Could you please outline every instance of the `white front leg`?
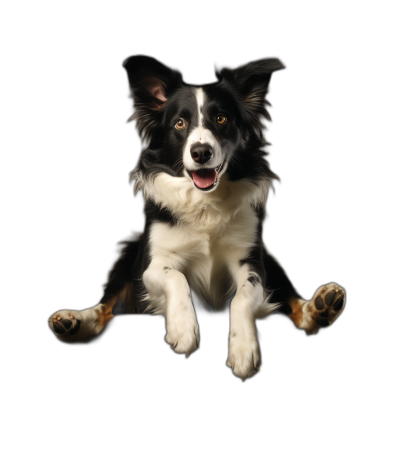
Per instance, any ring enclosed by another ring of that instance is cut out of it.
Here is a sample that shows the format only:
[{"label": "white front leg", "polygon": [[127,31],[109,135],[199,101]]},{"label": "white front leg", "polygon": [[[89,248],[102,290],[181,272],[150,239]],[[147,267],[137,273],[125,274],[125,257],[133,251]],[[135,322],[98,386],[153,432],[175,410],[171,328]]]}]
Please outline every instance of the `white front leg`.
[{"label": "white front leg", "polygon": [[187,357],[198,348],[199,342],[199,330],[196,316],[191,299],[189,286],[185,276],[179,271],[171,268],[168,264],[168,259],[153,259],[147,270],[143,273],[143,281],[148,293],[148,300],[154,313],[161,313],[165,315],[167,332],[165,339],[177,353],[185,353]]},{"label": "white front leg", "polygon": [[227,365],[232,368],[234,374],[243,380],[255,374],[259,369],[261,358],[260,350],[257,338],[257,333],[255,321],[258,312],[261,307],[265,307],[265,291],[258,276],[250,271],[249,265],[243,265],[237,272],[235,276],[237,286],[237,291],[231,303],[230,318],[229,351]]}]

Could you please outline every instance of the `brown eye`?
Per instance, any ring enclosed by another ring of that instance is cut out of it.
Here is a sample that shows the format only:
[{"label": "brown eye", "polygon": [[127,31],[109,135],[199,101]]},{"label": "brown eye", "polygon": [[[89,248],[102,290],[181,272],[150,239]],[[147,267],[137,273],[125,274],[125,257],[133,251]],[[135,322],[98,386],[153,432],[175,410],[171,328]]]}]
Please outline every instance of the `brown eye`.
[{"label": "brown eye", "polygon": [[177,120],[175,124],[175,128],[178,130],[181,130],[185,128],[186,127],[186,123],[185,120],[184,120],[180,118],[180,119]]},{"label": "brown eye", "polygon": [[226,123],[227,119],[224,115],[218,115],[216,119],[217,123],[221,125],[224,125]]}]

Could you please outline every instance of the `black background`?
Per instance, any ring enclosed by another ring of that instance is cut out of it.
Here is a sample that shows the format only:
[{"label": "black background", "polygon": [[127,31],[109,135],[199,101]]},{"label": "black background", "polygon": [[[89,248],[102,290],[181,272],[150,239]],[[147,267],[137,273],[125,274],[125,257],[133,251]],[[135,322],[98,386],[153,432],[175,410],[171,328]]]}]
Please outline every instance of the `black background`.
[{"label": "black background", "polygon": [[[307,9],[291,10],[289,17],[278,13],[234,12],[220,16],[202,11],[179,18],[162,12],[121,12],[111,18],[106,11],[58,16],[41,32],[40,48],[30,50],[37,87],[33,99],[42,111],[40,121],[31,123],[37,130],[33,139],[39,155],[31,162],[35,201],[28,230],[35,259],[29,281],[35,293],[30,299],[30,319],[34,316],[35,346],[27,346],[27,359],[37,377],[45,377],[54,389],[91,391],[98,390],[110,400],[133,400],[145,396],[159,397],[168,392],[179,394],[185,390],[213,401],[224,392],[244,393],[274,401],[284,394],[287,408],[296,407],[300,396],[317,408],[344,398],[353,403],[361,386],[368,381],[365,366],[367,362],[360,319],[366,312],[357,300],[359,261],[362,255],[359,178],[362,161],[358,123],[363,83],[360,76],[362,46],[354,17],[326,10],[311,18]],[[284,317],[274,315],[257,324],[263,363],[261,373],[242,384],[225,364],[228,356],[229,315],[198,315],[201,346],[190,358],[175,354],[164,341],[165,329],[163,317],[117,318],[110,329],[87,345],[64,345],[49,330],[47,320],[54,312],[67,308],[78,310],[96,305],[102,294],[102,286],[115,257],[117,242],[143,226],[142,197],[135,198],[127,177],[136,164],[140,148],[133,124],[126,123],[133,110],[122,60],[133,53],[149,54],[182,71],[185,80],[190,83],[214,81],[213,64],[235,66],[260,57],[278,56],[287,67],[272,78],[269,97],[272,119],[268,132],[271,164],[282,180],[268,202],[268,217],[265,227],[265,243],[281,262],[302,295],[308,299],[323,283],[336,282],[348,291],[346,311],[332,326],[309,337]],[[27,98],[26,107],[34,106]]]}]

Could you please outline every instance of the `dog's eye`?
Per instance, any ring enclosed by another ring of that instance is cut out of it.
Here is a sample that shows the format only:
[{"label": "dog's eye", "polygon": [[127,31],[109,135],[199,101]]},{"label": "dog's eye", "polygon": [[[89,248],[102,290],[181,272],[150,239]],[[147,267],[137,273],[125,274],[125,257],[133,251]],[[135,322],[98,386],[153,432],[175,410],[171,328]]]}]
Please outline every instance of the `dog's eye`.
[{"label": "dog's eye", "polygon": [[216,117],[216,119],[217,123],[221,125],[224,125],[226,123],[227,119],[224,115],[221,114]]},{"label": "dog's eye", "polygon": [[186,127],[186,123],[185,120],[184,120],[180,118],[180,119],[177,120],[175,124],[175,128],[178,130],[181,130],[185,128]]}]

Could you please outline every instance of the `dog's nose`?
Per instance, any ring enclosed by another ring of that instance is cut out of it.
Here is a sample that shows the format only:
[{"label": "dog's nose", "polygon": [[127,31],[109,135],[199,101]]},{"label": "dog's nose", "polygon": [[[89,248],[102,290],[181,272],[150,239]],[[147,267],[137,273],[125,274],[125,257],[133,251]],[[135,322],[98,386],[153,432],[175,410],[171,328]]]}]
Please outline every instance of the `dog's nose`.
[{"label": "dog's nose", "polygon": [[196,143],[191,146],[190,151],[192,159],[196,162],[201,164],[205,163],[211,159],[212,155],[212,147],[208,144]]}]

